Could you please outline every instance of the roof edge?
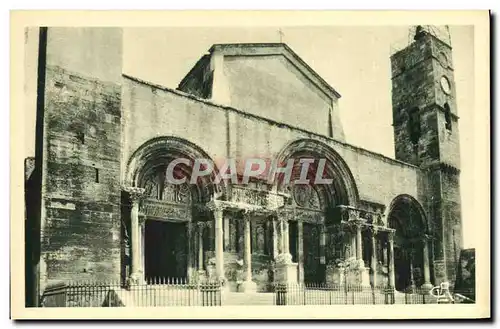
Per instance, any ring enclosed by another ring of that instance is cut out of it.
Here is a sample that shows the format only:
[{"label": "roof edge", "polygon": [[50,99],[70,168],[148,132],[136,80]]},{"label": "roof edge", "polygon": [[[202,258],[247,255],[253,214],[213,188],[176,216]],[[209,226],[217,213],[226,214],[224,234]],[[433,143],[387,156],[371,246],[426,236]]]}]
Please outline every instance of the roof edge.
[{"label": "roof edge", "polygon": [[178,84],[177,89],[182,88],[187,81],[192,75],[195,72],[201,68],[210,57],[210,54],[205,54],[200,57],[194,65],[182,79]]},{"label": "roof edge", "polygon": [[[240,47],[238,48],[252,47],[271,48],[284,49],[300,66],[311,74],[317,81],[320,84],[328,91],[333,94],[337,98],[342,98],[341,94],[338,92],[327,82],[313,69],[292,49],[285,43],[229,43],[225,44],[219,43],[221,44],[213,44],[209,50],[209,53],[212,54],[215,50],[220,48],[223,52],[224,48],[229,48]],[[247,54],[251,56],[253,54]]]},{"label": "roof edge", "polygon": [[235,113],[277,125],[305,133],[306,134],[320,138],[326,141],[329,141],[370,155],[383,161],[394,164],[417,170],[421,170],[421,168],[410,163],[395,159],[378,152],[373,151],[342,141],[305,129],[288,124],[280,122],[254,114],[248,113],[230,106],[219,104],[210,100],[197,97],[197,96],[187,93],[177,89],[173,89],[162,85],[146,81],[128,74],[122,72],[122,77],[131,81],[178,95],[192,100],[201,102],[218,108],[235,112]]}]

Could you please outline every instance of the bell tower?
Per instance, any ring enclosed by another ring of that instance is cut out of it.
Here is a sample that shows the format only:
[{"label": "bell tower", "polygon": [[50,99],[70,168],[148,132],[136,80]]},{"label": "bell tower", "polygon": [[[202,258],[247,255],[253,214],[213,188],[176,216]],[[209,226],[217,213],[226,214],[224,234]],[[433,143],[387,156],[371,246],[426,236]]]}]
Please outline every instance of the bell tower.
[{"label": "bell tower", "polygon": [[454,284],[458,259],[462,244],[461,202],[459,180],[460,170],[459,135],[454,72],[450,34],[447,27],[419,26],[410,29],[408,46],[391,55],[393,123],[396,159],[419,166],[422,171],[422,187],[419,192],[426,208],[429,225],[428,230],[433,239],[431,256],[435,283],[446,281]]}]

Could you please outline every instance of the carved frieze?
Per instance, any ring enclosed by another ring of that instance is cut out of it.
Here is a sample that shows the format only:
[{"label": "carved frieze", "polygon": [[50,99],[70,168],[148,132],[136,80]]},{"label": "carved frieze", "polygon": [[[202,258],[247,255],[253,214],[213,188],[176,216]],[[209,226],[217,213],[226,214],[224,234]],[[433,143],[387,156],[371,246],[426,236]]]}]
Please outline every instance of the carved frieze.
[{"label": "carved frieze", "polygon": [[181,204],[172,203],[168,203],[152,199],[147,199],[142,202],[142,204],[139,211],[145,216],[173,220],[182,221],[186,221],[191,219],[191,207]]},{"label": "carved frieze", "polygon": [[320,211],[316,211],[307,209],[300,209],[300,208],[295,210],[295,219],[298,220],[302,221],[306,223],[317,224],[323,224],[324,222],[324,213]]},{"label": "carved frieze", "polygon": [[283,195],[273,192],[259,189],[255,189],[239,186],[234,185],[231,189],[231,194],[230,201],[234,204],[245,204],[253,206],[260,207],[268,209],[276,209],[284,205],[285,201]]},{"label": "carved frieze", "polygon": [[350,223],[362,223],[370,225],[384,227],[384,222],[381,213],[374,212],[362,209],[358,209],[350,206],[339,206],[338,209],[340,210],[341,218],[342,222],[347,224]]},{"label": "carved frieze", "polygon": [[186,183],[181,184],[165,184],[160,198],[164,201],[185,204],[190,204],[192,199],[191,192],[191,186]]}]

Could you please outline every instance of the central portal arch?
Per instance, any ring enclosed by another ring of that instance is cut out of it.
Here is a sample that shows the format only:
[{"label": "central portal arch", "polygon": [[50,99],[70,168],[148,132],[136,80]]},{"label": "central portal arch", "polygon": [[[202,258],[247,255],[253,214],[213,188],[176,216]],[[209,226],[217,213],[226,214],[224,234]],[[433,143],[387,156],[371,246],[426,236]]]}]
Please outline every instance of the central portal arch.
[{"label": "central portal arch", "polygon": [[[278,191],[288,193],[291,197],[290,203],[286,206],[288,213],[290,252],[293,261],[298,263],[299,279],[307,283],[320,283],[325,281],[326,263],[339,257],[343,247],[343,241],[333,238],[332,230],[337,230],[341,228],[335,226],[335,217],[340,222],[340,213],[337,213],[338,206],[356,206],[358,202],[358,193],[353,176],[347,165],[340,155],[330,147],[320,141],[311,139],[301,139],[288,144],[278,156],[277,159],[280,167],[286,166],[290,160],[293,160],[293,168],[289,182],[285,178],[285,174],[275,175],[275,186]],[[310,162],[306,178],[309,182],[305,184],[295,182],[300,179],[304,161]],[[317,173],[319,178],[332,181],[327,184],[316,182]],[[320,161],[324,161],[324,168],[320,165]],[[327,218],[333,220],[333,222],[327,222]]]}]

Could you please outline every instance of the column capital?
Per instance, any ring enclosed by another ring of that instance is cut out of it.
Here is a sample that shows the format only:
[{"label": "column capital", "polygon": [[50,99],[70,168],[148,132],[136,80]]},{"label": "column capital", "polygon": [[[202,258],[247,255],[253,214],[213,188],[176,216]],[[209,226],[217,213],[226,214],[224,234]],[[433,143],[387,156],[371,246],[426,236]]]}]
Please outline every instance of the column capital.
[{"label": "column capital", "polygon": [[129,186],[125,186],[121,189],[127,193],[128,193],[131,200],[134,201],[139,201],[144,195],[145,189],[143,188]]},{"label": "column capital", "polygon": [[196,225],[200,228],[203,228],[207,226],[206,223],[207,222],[199,221],[195,223],[197,224]]},{"label": "column capital", "polygon": [[251,222],[252,218],[253,218],[252,213],[248,212],[244,212],[246,213],[243,213],[243,217],[242,218],[243,222]]},{"label": "column capital", "polygon": [[359,219],[355,221],[354,220],[353,224],[357,229],[361,228],[365,223],[366,225],[366,221],[363,219]]},{"label": "column capital", "polygon": [[147,218],[145,215],[139,214],[138,219],[138,221],[139,225],[143,225],[146,222]]},{"label": "column capital", "polygon": [[280,222],[287,223],[288,223],[288,219],[285,217],[280,217],[276,219]]},{"label": "column capital", "polygon": [[361,219],[357,219],[353,220],[350,220],[346,222],[345,223],[346,227],[348,228],[350,232],[354,233],[361,229],[365,223],[365,221]]},{"label": "column capital", "polygon": [[395,233],[395,229],[390,229],[387,231],[387,235],[390,242],[393,242],[394,240]]},{"label": "column capital", "polygon": [[369,226],[368,229],[368,230],[372,235],[372,237],[374,237],[378,234],[379,230],[378,228],[373,226]]},{"label": "column capital", "polygon": [[245,220],[250,217],[251,217],[251,211],[248,209],[243,209],[245,208],[238,210],[241,215],[241,217],[244,221]]},{"label": "column capital", "polygon": [[218,211],[223,211],[225,204],[220,201],[216,200],[212,200],[206,204],[206,207],[210,210],[215,212]]}]

